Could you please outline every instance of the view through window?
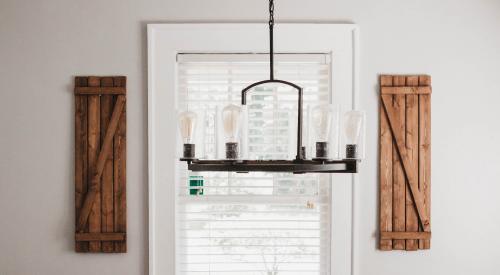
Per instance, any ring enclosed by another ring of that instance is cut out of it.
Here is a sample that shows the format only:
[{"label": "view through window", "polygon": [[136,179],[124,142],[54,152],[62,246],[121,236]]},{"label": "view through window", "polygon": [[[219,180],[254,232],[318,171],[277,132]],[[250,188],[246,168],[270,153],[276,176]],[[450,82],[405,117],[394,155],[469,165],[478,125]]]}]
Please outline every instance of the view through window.
[{"label": "view through window", "polygon": [[[222,172],[195,173],[187,171],[185,164],[179,164],[176,204],[176,269],[178,274],[257,274],[262,275],[301,274],[329,274],[330,267],[331,203],[330,176],[319,174],[296,175],[284,173],[254,173],[242,174]],[[220,135],[219,115],[223,107],[230,103],[241,105],[241,90],[250,83],[268,78],[268,55],[252,54],[178,54],[178,108],[195,112],[199,115],[197,134],[197,158],[222,158],[224,154],[224,144]],[[295,157],[297,92],[290,87],[279,85],[266,85],[257,87],[248,94],[247,134],[242,138],[242,151],[249,159],[291,159]],[[304,88],[304,137],[306,145],[312,144],[309,132],[308,115],[311,107],[330,102],[330,56],[326,54],[281,54],[276,57],[276,78],[294,82]],[[307,153],[312,153],[312,146],[308,146]]]}]

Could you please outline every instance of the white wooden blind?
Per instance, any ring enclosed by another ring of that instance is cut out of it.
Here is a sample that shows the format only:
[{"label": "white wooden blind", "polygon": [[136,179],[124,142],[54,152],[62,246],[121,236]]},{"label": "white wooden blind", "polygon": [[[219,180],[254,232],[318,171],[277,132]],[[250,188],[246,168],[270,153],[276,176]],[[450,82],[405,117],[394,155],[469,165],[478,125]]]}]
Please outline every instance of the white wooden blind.
[{"label": "white wooden blind", "polygon": [[[184,166],[180,166],[178,173],[176,216],[177,220],[176,269],[178,274],[329,274],[331,193],[328,175],[301,175],[266,173],[237,174],[233,173],[189,173]],[[180,108],[198,112],[200,116],[197,145],[198,157],[215,158],[223,156],[223,144],[218,132],[218,114],[225,105],[232,103],[239,105],[241,101],[241,90],[250,83],[268,78],[268,55],[254,54],[179,54],[178,59],[178,103]],[[244,150],[249,158],[262,159],[290,159],[295,157],[296,131],[296,91],[288,87],[276,85],[259,86],[248,94],[248,132]],[[330,102],[330,77],[329,54],[289,54],[276,56],[276,77],[297,83],[304,88],[305,122],[308,118],[308,109],[317,104]],[[305,128],[305,140],[308,140],[309,132],[307,122]],[[192,186],[197,180],[202,180],[204,186]]]}]

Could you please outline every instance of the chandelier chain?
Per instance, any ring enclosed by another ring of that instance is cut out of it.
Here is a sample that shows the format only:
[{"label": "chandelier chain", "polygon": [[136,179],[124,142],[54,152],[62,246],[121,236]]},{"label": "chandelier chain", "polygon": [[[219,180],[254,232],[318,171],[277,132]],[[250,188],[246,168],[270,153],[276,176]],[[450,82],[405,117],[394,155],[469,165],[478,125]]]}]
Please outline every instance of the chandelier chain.
[{"label": "chandelier chain", "polygon": [[270,56],[270,80],[274,80],[274,43],[273,38],[274,18],[274,0],[269,0],[269,16],[270,14],[269,23],[269,28]]},{"label": "chandelier chain", "polygon": [[269,13],[270,15],[269,24],[271,27],[274,26],[274,0],[269,0]]}]

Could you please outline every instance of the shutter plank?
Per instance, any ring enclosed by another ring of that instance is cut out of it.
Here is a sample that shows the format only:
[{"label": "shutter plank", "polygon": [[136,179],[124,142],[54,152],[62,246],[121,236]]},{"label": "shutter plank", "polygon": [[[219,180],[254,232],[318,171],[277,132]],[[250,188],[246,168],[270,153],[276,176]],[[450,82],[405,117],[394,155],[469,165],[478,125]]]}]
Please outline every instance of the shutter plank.
[{"label": "shutter plank", "polygon": [[[405,142],[410,166],[409,168],[415,171],[418,171],[418,101],[418,95],[412,95],[408,94],[406,97],[406,127],[405,136],[406,134]],[[410,188],[407,188],[406,193],[406,231],[411,232],[418,231],[418,218]],[[418,240],[408,239],[410,240],[406,240],[406,250],[418,250]],[[413,86],[418,85],[418,78],[412,77],[407,77],[407,86]],[[404,185],[408,186],[407,181]]]},{"label": "shutter plank", "polygon": [[[113,154],[109,153],[107,155],[102,174],[102,182],[101,199],[102,203],[101,212],[101,232],[113,232],[114,228],[113,209]],[[101,140],[104,140],[106,131],[109,125],[113,108],[113,102],[114,100],[112,95],[101,95]],[[110,241],[102,241],[102,248],[103,252],[114,252],[114,244]],[[113,87],[113,78],[109,77],[101,78],[101,87]],[[111,145],[111,151],[112,149],[112,143]]]},{"label": "shutter plank", "polygon": [[[114,181],[113,183],[115,192],[114,193],[114,220],[115,232],[126,232],[126,103],[123,108],[123,112],[118,124],[114,140],[115,147],[113,152],[115,161],[114,164]],[[115,252],[123,253],[127,251],[126,241],[115,242]],[[126,77],[114,77],[114,87],[126,87]]]},{"label": "shutter plank", "polygon": [[382,87],[381,90],[381,94],[415,94],[413,95],[422,94],[430,94],[431,92],[431,88],[426,86],[422,87]]},{"label": "shutter plank", "polygon": [[[406,217],[405,213],[406,209],[405,204],[405,191],[406,193],[405,178],[403,168],[397,149],[397,144],[393,141],[393,183],[394,187],[393,200],[393,231],[399,232],[400,231],[405,231],[405,221]],[[401,117],[405,116],[405,95],[392,95],[392,105],[397,115]],[[393,86],[398,87],[404,86],[406,81],[405,77],[401,76],[393,76]],[[394,240],[393,245],[394,249],[401,250],[405,249],[405,240]],[[405,132],[404,120],[395,126],[394,124],[395,129],[401,133]]]},{"label": "shutter plank", "polygon": [[[87,147],[88,143],[87,136],[87,97],[83,96],[75,96],[75,222],[77,222],[81,209],[84,197],[87,191],[87,182],[88,178],[86,173],[88,165],[87,152]],[[75,244],[75,250],[78,252],[87,252],[89,248],[89,242],[77,242]],[[87,85],[87,77],[75,77],[75,86],[81,87]]]},{"label": "shutter plank", "polygon": [[383,240],[398,239],[404,240],[413,239],[426,240],[430,240],[431,236],[431,232],[381,232],[381,239]]},{"label": "shutter plank", "polygon": [[380,86],[383,87],[389,87],[393,86],[393,77],[390,75],[381,75],[380,78]]},{"label": "shutter plank", "polygon": [[[126,166],[126,106],[124,106],[121,118],[120,118],[114,140],[115,147],[114,148],[114,210],[114,219],[115,232],[126,232]],[[126,252],[127,248],[125,240],[122,242],[115,242],[115,252]]]},{"label": "shutter plank", "polygon": [[[406,188],[405,177],[402,164],[397,149],[397,145],[393,142],[393,183],[394,188],[393,197],[393,231],[398,232],[402,232],[406,230],[405,226],[406,220],[406,203],[405,198]],[[392,105],[397,116],[404,117],[405,115],[405,95],[394,95]],[[405,240],[393,240],[393,248],[397,250],[405,250]],[[405,131],[405,126],[404,121],[401,121],[397,124],[393,125],[395,131],[397,131],[404,135]]]},{"label": "shutter plank", "polygon": [[108,94],[112,95],[116,94],[116,95],[120,94],[124,94],[126,93],[125,88],[121,87],[76,87],[74,91],[76,93],[74,94],[91,95],[101,95]]},{"label": "shutter plank", "polygon": [[93,76],[89,76],[88,79],[88,87],[100,87],[100,77]]},{"label": "shutter plank", "polygon": [[[380,212],[380,232],[393,231],[392,221],[392,217],[393,209],[392,211],[393,186],[392,163],[393,148],[390,127],[385,113],[383,107],[383,103],[380,102],[380,163]],[[378,247],[382,250],[392,250],[393,245],[393,241],[389,239],[381,239]],[[387,86],[392,85],[392,77],[381,77],[381,85],[385,85]]]},{"label": "shutter plank", "polygon": [[121,87],[125,89],[126,87],[126,77],[124,76],[115,76],[117,77],[113,77],[113,86],[116,87]]},{"label": "shutter plank", "polygon": [[[425,209],[429,218],[430,223],[430,214],[431,198],[430,194],[431,178],[431,99],[431,95],[420,95],[420,100],[419,111],[420,115],[419,128],[419,171],[420,189],[424,197],[424,201]],[[430,240],[423,240],[421,246],[424,249],[430,249]]]},{"label": "shutter plank", "polygon": [[420,75],[419,78],[419,86],[431,86],[431,77],[427,75]]},{"label": "shutter plank", "polygon": [[[88,97],[88,146],[89,178],[92,178],[96,172],[97,158],[100,146],[100,99],[98,95],[93,95]],[[101,232],[101,223],[100,206],[101,208],[99,179],[97,179],[97,188],[92,189],[95,193],[95,197],[92,204],[88,220],[89,232],[92,233],[97,233]],[[91,241],[89,244],[89,252],[99,252],[101,249],[101,243],[98,241]],[[93,77],[89,77],[89,85],[96,85]],[[91,196],[93,192],[88,192],[87,196]]]},{"label": "shutter plank", "polygon": [[[124,241],[126,237],[125,233],[77,233],[74,238],[78,241],[103,241],[103,245],[105,242],[109,242],[114,243],[111,241]],[[103,252],[107,252],[105,251],[103,250]]]}]

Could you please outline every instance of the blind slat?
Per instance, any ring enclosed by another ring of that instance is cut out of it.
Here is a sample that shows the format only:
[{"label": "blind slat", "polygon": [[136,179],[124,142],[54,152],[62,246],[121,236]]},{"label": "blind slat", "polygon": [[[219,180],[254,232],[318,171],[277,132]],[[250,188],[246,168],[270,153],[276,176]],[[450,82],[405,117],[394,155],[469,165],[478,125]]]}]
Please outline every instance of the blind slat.
[{"label": "blind slat", "polygon": [[[238,174],[218,172],[212,173],[192,173],[186,170],[186,166],[179,166],[176,206],[177,237],[176,250],[179,274],[248,274],[277,272],[281,274],[326,274],[330,259],[330,213],[331,201],[329,176],[319,174],[299,175],[260,173]],[[241,100],[241,89],[253,82],[268,78],[268,55],[216,54],[179,54],[177,70],[178,104],[182,108],[192,110],[199,114],[198,131],[201,137],[196,140],[198,153],[208,158],[222,158],[224,144],[218,141],[223,133],[220,127],[220,110],[229,103],[239,104]],[[297,94],[293,88],[279,85],[256,86],[256,91],[248,95],[247,137],[248,156],[258,159],[273,158],[286,159],[293,153],[295,143]],[[304,109],[328,102],[330,97],[330,54],[288,54],[276,56],[275,77],[296,83],[304,88]],[[309,121],[306,111],[304,121]],[[305,124],[305,136],[308,128]]]}]

